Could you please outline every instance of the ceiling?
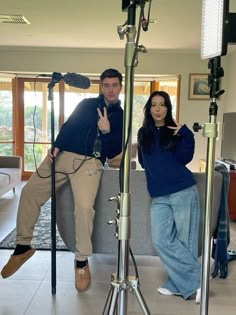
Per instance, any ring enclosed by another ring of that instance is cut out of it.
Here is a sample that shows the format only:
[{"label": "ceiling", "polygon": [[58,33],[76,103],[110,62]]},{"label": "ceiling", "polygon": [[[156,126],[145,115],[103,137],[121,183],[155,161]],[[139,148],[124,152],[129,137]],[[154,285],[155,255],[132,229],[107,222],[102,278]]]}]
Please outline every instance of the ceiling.
[{"label": "ceiling", "polygon": [[[119,38],[117,31],[117,26],[123,24],[127,18],[127,12],[122,12],[121,6],[122,0],[89,0],[85,1],[79,0],[60,0],[54,1],[42,0],[38,1],[20,0],[1,1],[0,14],[7,15],[23,15],[31,24],[0,23],[0,49],[5,46],[34,47],[48,48],[49,47],[72,48],[98,48],[115,49],[124,48],[126,41]],[[152,0],[150,19],[157,21],[150,24],[147,32],[142,31],[139,43],[145,46],[147,50],[152,49],[166,49],[199,50],[201,41],[201,8],[202,2],[199,0]],[[140,10],[137,5],[136,12],[136,27]],[[145,9],[145,17],[147,17],[149,2],[146,2]],[[234,1],[235,11],[236,11],[236,1]]]}]

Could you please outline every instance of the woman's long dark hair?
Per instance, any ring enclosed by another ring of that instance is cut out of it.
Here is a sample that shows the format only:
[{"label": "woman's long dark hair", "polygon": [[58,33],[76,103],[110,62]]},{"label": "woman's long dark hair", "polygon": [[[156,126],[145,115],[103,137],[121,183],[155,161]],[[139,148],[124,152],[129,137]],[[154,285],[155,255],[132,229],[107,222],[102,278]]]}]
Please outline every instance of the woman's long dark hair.
[{"label": "woman's long dark hair", "polygon": [[167,113],[165,119],[165,125],[160,130],[160,146],[162,150],[168,149],[174,146],[176,142],[176,137],[173,136],[173,131],[165,126],[176,126],[172,116],[172,106],[169,94],[163,91],[153,91],[149,97],[144,107],[144,118],[142,126],[138,134],[138,145],[142,147],[144,151],[149,153],[152,151],[154,144],[154,132],[156,128],[155,123],[152,117],[150,112],[152,104],[152,98],[158,95],[164,98],[164,103],[167,108]]}]

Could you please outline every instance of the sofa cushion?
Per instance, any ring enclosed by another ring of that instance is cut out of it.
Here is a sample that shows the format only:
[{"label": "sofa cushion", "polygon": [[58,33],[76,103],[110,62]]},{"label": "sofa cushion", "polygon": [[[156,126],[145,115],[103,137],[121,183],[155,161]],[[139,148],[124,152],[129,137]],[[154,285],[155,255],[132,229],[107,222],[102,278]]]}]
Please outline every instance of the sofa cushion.
[{"label": "sofa cushion", "polygon": [[[17,168],[0,168],[0,175],[7,176],[9,178],[10,182],[17,182],[18,184],[19,179],[21,176],[21,171]],[[9,182],[8,183],[9,185]]]},{"label": "sofa cushion", "polygon": [[9,185],[10,181],[10,179],[9,175],[5,174],[1,174],[0,172],[0,187],[5,187],[3,186]]},{"label": "sofa cushion", "polygon": [[[117,205],[115,201],[107,201],[112,197],[116,197],[119,190],[119,171],[109,169],[104,171],[98,193],[96,198],[94,207],[95,209],[94,226],[92,238],[93,248],[94,253],[102,253],[113,254],[117,252],[117,241],[114,236],[115,226],[108,225],[107,222],[116,218],[116,213]],[[152,244],[151,237],[151,231],[149,214],[150,202],[150,198],[146,188],[146,179],[144,171],[133,170],[131,173],[131,231],[130,245],[134,254],[151,255],[155,254]],[[59,231],[68,249],[74,252],[75,248],[74,206],[73,196],[70,183],[66,183],[56,194],[57,198],[57,223]],[[203,224],[205,213],[205,187],[206,173],[194,173],[200,197],[201,215],[199,238],[199,255],[202,250]],[[222,180],[222,176],[219,172],[214,172],[214,185],[212,223],[212,231],[216,229],[220,201]]]},{"label": "sofa cushion", "polygon": [[19,156],[1,156],[0,154],[0,196],[4,195],[6,193],[12,189],[14,190],[15,186],[19,184],[21,182],[22,166],[22,158]]}]

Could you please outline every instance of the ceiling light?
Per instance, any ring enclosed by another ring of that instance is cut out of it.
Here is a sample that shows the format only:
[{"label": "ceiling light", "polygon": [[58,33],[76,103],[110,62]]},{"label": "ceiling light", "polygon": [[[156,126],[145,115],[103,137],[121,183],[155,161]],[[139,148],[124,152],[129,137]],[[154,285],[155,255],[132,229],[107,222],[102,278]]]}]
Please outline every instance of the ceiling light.
[{"label": "ceiling light", "polygon": [[30,22],[22,15],[14,15],[0,14],[0,23],[13,24],[30,24]]}]

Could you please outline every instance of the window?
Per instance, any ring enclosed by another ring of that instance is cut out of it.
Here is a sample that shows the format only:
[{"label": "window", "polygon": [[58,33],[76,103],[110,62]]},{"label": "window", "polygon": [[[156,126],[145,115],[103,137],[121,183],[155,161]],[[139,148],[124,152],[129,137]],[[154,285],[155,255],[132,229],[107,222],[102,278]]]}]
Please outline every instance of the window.
[{"label": "window", "polygon": [[48,150],[51,146],[51,106],[54,105],[54,130],[55,136],[58,132],[59,128],[58,121],[59,123],[59,90],[57,84],[54,88],[53,95],[53,105],[48,98],[48,83],[38,81],[40,82],[24,82],[24,171],[29,171],[31,172],[35,170],[35,159],[36,161],[36,165],[39,165],[48,153]]},{"label": "window", "polygon": [[170,78],[172,79],[160,80],[159,85],[159,89],[164,91],[168,93],[170,95],[172,106],[172,111],[173,117],[177,120],[178,120],[179,108],[178,103],[178,99],[179,95],[178,90],[179,86],[178,85],[178,78]]},{"label": "window", "polygon": [[94,80],[91,84],[90,88],[85,90],[83,89],[75,88],[68,85],[65,86],[65,100],[64,113],[65,121],[66,121],[77,105],[77,104],[85,98],[88,98],[97,97],[99,93],[99,89],[100,85],[99,86],[99,81]]},{"label": "window", "polygon": [[[10,155],[14,154],[22,156],[23,160],[23,179],[28,179],[35,169],[34,155],[38,167],[46,155],[51,145],[51,109],[53,105],[54,111],[54,137],[55,139],[60,127],[68,118],[78,103],[86,97],[97,97],[100,87],[99,82],[96,78],[92,79],[90,88],[85,90],[66,85],[61,81],[53,87],[53,103],[48,98],[48,84],[51,79],[39,78],[41,79],[17,77],[13,79],[0,79],[0,155]],[[133,100],[132,131],[132,143],[136,143],[137,139],[137,132],[142,124],[143,118],[143,108],[152,90],[163,90],[169,93],[173,104],[173,115],[178,121],[178,112],[179,108],[178,104],[179,96],[179,77],[168,78],[164,76],[158,76],[155,81],[151,78],[139,77],[134,79]],[[124,106],[124,88],[120,95],[122,106]]]},{"label": "window", "polygon": [[[132,126],[132,143],[136,143],[137,141],[137,134],[138,130],[142,124],[143,118],[143,108],[150,94],[151,89],[151,85],[150,81],[138,81],[134,82],[134,87],[133,92],[134,90],[133,101],[133,105]],[[124,107],[124,101],[125,97],[124,93],[125,92],[121,93],[120,98],[122,102],[122,106]]]},{"label": "window", "polygon": [[3,78],[1,79],[0,80],[0,155],[12,155],[13,153],[13,130],[12,125],[13,127],[13,111],[12,90],[12,84],[11,79],[8,80]]}]

